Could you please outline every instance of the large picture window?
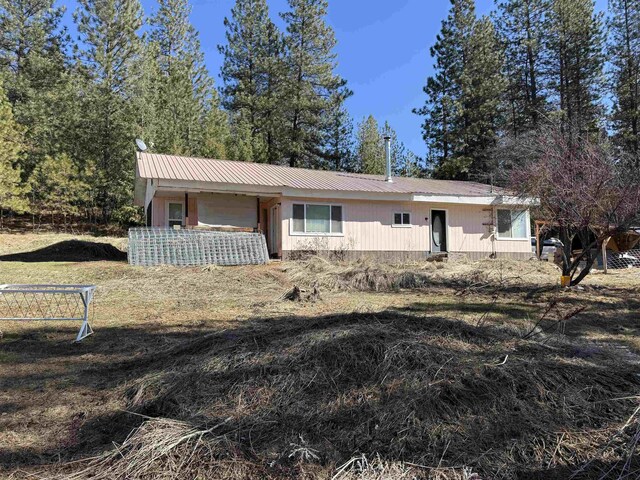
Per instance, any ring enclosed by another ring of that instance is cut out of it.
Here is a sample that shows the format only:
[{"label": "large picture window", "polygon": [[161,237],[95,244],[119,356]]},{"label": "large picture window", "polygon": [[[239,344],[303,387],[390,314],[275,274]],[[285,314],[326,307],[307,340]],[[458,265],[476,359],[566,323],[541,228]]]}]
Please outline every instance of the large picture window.
[{"label": "large picture window", "polygon": [[343,232],[343,214],[341,205],[313,204],[293,204],[292,233],[297,234],[330,235],[341,235]]},{"label": "large picture window", "polygon": [[527,239],[527,220],[528,218],[526,210],[497,209],[498,238],[513,239]]}]

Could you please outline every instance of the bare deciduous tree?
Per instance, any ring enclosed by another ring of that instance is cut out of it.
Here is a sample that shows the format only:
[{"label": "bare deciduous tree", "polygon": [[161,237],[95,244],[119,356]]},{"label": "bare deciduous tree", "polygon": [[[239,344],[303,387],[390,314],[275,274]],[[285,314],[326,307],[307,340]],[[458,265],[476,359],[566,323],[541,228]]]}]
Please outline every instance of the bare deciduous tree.
[{"label": "bare deciduous tree", "polygon": [[[584,135],[569,133],[556,126],[548,126],[531,136],[526,137],[514,152],[520,152],[525,159],[511,171],[510,186],[522,196],[539,198],[540,203],[536,216],[557,228],[563,247],[562,275],[571,276],[571,285],[577,285],[589,274],[604,240],[614,234],[626,231],[640,222],[640,171],[624,158],[617,157],[607,143],[595,140]],[[571,250],[575,239],[579,239],[581,250],[575,253]]]}]

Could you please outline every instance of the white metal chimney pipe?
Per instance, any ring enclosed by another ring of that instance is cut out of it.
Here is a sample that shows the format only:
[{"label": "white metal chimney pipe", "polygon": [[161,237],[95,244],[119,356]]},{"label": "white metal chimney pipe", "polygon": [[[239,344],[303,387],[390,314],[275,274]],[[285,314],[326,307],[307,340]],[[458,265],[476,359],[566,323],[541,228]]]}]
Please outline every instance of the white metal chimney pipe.
[{"label": "white metal chimney pipe", "polygon": [[387,135],[385,137],[384,135],[385,145],[386,167],[386,179],[385,177],[386,182],[392,183],[393,181],[391,173],[391,137]]}]

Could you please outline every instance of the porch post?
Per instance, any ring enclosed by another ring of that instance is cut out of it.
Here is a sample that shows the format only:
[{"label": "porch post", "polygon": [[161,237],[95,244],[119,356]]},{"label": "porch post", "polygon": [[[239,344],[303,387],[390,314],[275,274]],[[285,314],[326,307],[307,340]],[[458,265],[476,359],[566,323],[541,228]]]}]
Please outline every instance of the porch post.
[{"label": "porch post", "polygon": [[188,192],[185,192],[185,202],[184,200],[185,208],[185,226],[186,228],[189,224],[189,197]]},{"label": "porch post", "polygon": [[606,238],[602,244],[602,253],[603,269],[603,273],[606,274],[608,273],[608,258],[607,247],[611,239],[611,236],[610,236]]}]

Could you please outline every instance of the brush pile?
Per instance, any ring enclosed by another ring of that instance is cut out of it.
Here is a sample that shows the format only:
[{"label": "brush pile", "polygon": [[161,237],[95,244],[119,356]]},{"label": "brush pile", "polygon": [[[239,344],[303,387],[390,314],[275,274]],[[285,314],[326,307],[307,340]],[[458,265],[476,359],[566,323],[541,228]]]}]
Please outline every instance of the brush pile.
[{"label": "brush pile", "polygon": [[505,260],[489,260],[474,262],[464,260],[447,263],[424,262],[399,265],[376,263],[366,259],[349,262],[331,262],[321,257],[312,257],[304,261],[292,262],[283,268],[293,283],[299,285],[316,285],[323,290],[394,291],[405,289],[433,288],[442,287],[446,288],[482,290],[491,287],[498,287],[504,290],[509,288],[557,284],[558,272],[556,267],[546,262],[528,262]]},{"label": "brush pile", "polygon": [[76,464],[61,477],[74,479],[315,478],[386,480],[405,478],[448,480],[566,479],[581,466],[587,465],[576,478],[599,478],[604,471],[620,472],[624,453],[607,442],[634,410],[634,400],[613,400],[631,396],[640,386],[636,366],[596,350],[587,357],[575,354],[575,344],[544,344],[518,338],[512,331],[494,326],[479,327],[422,312],[403,313],[388,311],[377,314],[353,314],[273,319],[244,324],[242,328],[207,336],[155,360],[147,374],[123,388],[128,410],[150,418],[114,450],[79,468]]}]

